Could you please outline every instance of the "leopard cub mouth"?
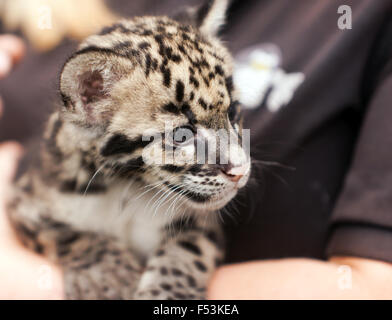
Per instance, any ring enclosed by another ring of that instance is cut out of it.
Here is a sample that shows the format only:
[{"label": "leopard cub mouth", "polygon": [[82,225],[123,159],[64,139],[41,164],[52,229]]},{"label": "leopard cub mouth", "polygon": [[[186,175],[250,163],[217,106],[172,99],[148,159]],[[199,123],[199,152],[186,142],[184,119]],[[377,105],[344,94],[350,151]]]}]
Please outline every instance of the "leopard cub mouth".
[{"label": "leopard cub mouth", "polygon": [[[211,192],[202,192],[198,190],[193,186],[188,187],[183,185],[172,184],[168,182],[163,183],[171,192],[176,193],[183,196],[186,200],[182,203],[188,207],[195,210],[211,211],[215,211],[221,209],[227,205],[237,194],[239,190],[245,186],[249,178],[250,172],[250,168],[244,177],[235,183],[230,183],[224,184],[219,188],[215,189]],[[221,184],[211,182],[211,184]]]}]

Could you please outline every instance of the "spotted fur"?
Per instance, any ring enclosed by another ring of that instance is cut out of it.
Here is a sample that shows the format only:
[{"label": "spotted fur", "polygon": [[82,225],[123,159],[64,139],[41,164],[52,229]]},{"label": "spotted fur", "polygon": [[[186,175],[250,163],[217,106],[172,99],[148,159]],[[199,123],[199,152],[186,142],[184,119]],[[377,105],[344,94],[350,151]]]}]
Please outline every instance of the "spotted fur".
[{"label": "spotted fur", "polygon": [[[170,122],[174,128],[170,134],[197,133],[196,138],[205,141],[211,138],[213,130],[225,130],[230,136],[240,137],[238,104],[232,81],[232,61],[229,53],[216,37],[227,6],[227,0],[215,0],[195,9],[190,9],[173,19],[166,17],[142,17],[119,22],[86,39],[66,62],[60,76],[60,92],[62,104],[50,117],[40,150],[39,165],[32,168],[17,182],[9,208],[11,221],[25,245],[59,263],[64,269],[66,296],[71,299],[120,299],[195,299],[204,297],[207,283],[216,265],[223,260],[223,242],[216,211],[223,207],[247,181],[250,169],[249,160],[238,141],[223,152],[229,161],[224,164],[202,164],[196,162],[195,143],[174,145],[167,137],[166,123]],[[164,147],[190,154],[190,161],[184,163],[176,159],[160,164],[155,163],[157,153],[145,153],[151,145],[161,151]],[[155,139],[145,139],[145,135],[161,139],[159,143],[153,143]],[[236,173],[239,167],[247,169],[240,174]],[[212,150],[206,150],[208,157]]]}]

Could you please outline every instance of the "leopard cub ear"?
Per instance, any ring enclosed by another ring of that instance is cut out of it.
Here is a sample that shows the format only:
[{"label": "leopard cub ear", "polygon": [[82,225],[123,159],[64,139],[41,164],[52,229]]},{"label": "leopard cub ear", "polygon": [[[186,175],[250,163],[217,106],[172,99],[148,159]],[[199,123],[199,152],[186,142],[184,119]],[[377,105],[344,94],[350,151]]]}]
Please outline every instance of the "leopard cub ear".
[{"label": "leopard cub ear", "polygon": [[192,25],[198,28],[200,31],[202,33],[209,36],[217,36],[221,27],[225,24],[227,11],[231,1],[229,0],[208,0],[202,5],[196,8],[189,8],[177,14],[174,19],[182,23]]},{"label": "leopard cub ear", "polygon": [[120,64],[119,58],[106,53],[98,52],[77,52],[66,62],[60,76],[60,92],[64,105],[64,110],[70,112],[77,121],[89,124],[100,124],[106,120],[105,118],[112,113],[113,104],[111,102],[111,90],[116,82],[127,73],[126,66],[128,62],[122,60]]}]

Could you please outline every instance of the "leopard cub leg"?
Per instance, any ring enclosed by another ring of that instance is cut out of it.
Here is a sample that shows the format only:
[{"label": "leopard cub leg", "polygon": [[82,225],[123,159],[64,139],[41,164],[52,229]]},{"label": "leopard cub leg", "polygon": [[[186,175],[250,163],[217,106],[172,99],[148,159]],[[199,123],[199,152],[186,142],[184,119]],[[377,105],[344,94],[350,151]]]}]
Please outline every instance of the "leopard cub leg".
[{"label": "leopard cub leg", "polygon": [[164,243],[154,256],[148,260],[146,269],[142,275],[135,294],[135,299],[161,299],[170,300],[177,299],[181,300],[186,299],[205,299],[207,285],[217,265],[223,258],[223,247],[221,239],[221,234],[218,232],[198,229],[194,229],[180,234]]},{"label": "leopard cub leg", "polygon": [[76,234],[72,239],[66,239],[58,244],[59,259],[64,271],[65,291],[67,299],[132,299],[142,272],[142,268],[138,261],[131,250],[115,239],[101,234],[87,233]]},{"label": "leopard cub leg", "polygon": [[[11,223],[22,243],[32,250],[47,257],[52,261],[60,265],[63,271],[65,293],[66,299],[132,299],[142,271],[141,265],[130,249],[116,239],[105,235],[92,232],[85,232],[76,230],[69,225],[52,219],[47,216],[47,210],[42,210],[46,214],[41,213],[37,207],[26,205],[22,198],[10,202],[7,212]],[[27,212],[24,208],[32,208]]]}]

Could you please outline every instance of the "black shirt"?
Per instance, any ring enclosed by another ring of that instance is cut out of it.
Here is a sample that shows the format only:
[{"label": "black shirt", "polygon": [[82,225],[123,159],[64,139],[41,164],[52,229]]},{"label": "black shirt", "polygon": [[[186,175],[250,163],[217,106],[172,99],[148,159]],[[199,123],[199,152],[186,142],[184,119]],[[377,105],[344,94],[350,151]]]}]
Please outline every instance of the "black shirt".
[{"label": "black shirt", "polygon": [[[233,1],[222,37],[238,61],[235,76],[245,107],[245,127],[251,128],[251,150],[254,160],[252,177],[248,187],[227,207],[231,217],[225,217],[229,241],[227,262],[288,257],[308,257],[324,259],[334,255],[359,256],[392,262],[392,135],[390,99],[392,93],[391,58],[386,48],[381,49],[382,55],[375,55],[383,45],[383,36],[388,30],[386,23],[391,19],[392,0],[254,0],[242,1]],[[45,118],[45,113],[52,108],[52,98],[55,92],[57,75],[62,63],[75,47],[74,43],[66,40],[60,47],[50,52],[39,54],[29,51],[25,60],[11,76],[0,83],[0,89],[6,108],[0,127],[0,140],[15,139],[24,141],[35,132]],[[187,4],[198,4],[198,0],[126,1],[107,1],[116,10],[126,16],[149,14],[170,14]],[[341,30],[338,25],[340,5],[348,5],[352,11],[352,28]]]}]

